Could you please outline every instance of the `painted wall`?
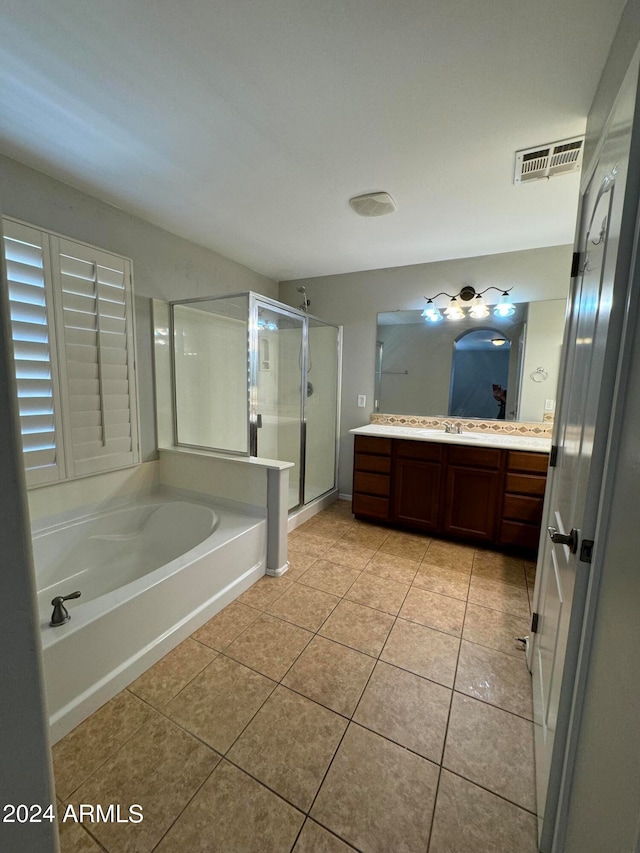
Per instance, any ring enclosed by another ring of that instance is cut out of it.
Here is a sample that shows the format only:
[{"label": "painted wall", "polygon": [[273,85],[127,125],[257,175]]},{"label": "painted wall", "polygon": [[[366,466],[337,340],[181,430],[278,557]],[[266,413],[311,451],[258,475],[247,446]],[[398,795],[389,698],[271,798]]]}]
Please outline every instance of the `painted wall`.
[{"label": "painted wall", "polygon": [[[367,423],[373,406],[376,327],[376,312],[424,307],[424,296],[447,290],[452,293],[465,284],[472,284],[478,291],[493,285],[506,288],[516,285],[517,302],[566,298],[568,291],[572,246],[558,246],[547,248],[468,258],[433,263],[284,282],[280,286],[280,299],[291,305],[299,305],[300,299],[295,287],[304,284],[311,302],[310,313],[344,327],[339,489],[342,494],[350,494],[353,444],[349,430]],[[366,394],[366,408],[357,408],[358,394]]]},{"label": "painted wall", "polygon": [[[546,302],[534,302],[529,306],[521,397],[520,419],[527,421],[542,421],[545,413],[545,400],[552,400],[554,412],[559,374],[561,344],[565,320],[566,301],[561,300],[553,300]],[[547,375],[546,379],[537,371],[540,366]]]},{"label": "painted wall", "polygon": [[141,455],[143,461],[157,458],[155,416],[153,393],[151,298],[155,297],[166,301],[251,290],[273,297],[278,295],[277,283],[229,259],[175,235],[6,157],[0,155],[0,191],[2,195],[4,214],[123,255],[132,259],[136,302],[136,330],[138,381],[140,404]]}]

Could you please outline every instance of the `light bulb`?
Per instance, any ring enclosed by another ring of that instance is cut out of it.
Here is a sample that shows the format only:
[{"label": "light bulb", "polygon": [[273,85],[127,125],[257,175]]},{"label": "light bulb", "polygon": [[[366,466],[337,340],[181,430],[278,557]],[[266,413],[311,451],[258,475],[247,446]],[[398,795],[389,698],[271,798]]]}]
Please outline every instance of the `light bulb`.
[{"label": "light bulb", "polygon": [[439,309],[434,305],[432,300],[428,299],[426,308],[420,313],[422,317],[431,322],[437,322],[442,319],[442,315]]},{"label": "light bulb", "polygon": [[464,313],[457,300],[455,297],[453,297],[444,312],[448,319],[455,320],[461,319],[464,317]]},{"label": "light bulb", "polygon": [[483,297],[479,293],[474,299],[471,307],[469,311],[470,316],[475,319],[480,319],[489,316],[489,310],[484,301]]},{"label": "light bulb", "polygon": [[494,315],[501,317],[507,317],[513,315],[515,312],[515,307],[509,295],[505,290],[500,298],[494,309]]}]

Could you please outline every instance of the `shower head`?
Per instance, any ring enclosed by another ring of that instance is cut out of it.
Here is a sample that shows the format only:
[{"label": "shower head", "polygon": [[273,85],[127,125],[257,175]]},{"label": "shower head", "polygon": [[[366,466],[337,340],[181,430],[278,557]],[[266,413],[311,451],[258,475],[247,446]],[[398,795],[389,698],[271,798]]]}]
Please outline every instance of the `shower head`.
[{"label": "shower head", "polygon": [[303,286],[298,286],[296,289],[298,293],[303,294],[303,303],[299,306],[299,310],[303,310],[303,311],[307,312],[310,305],[310,301],[306,294],[306,288]]}]

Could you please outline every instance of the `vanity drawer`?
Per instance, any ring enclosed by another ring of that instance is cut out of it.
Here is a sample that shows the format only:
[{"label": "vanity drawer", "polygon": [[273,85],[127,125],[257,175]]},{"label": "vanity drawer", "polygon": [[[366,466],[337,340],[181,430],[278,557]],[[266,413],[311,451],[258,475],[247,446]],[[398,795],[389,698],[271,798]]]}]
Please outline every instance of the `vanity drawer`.
[{"label": "vanity drawer", "polygon": [[514,471],[537,472],[543,474],[547,473],[549,455],[545,453],[537,453],[522,451],[509,451],[508,456],[508,463],[507,467],[509,471]]},{"label": "vanity drawer", "polygon": [[390,477],[384,474],[368,473],[357,471],[354,474],[353,487],[355,493],[362,493],[387,497],[390,492]]},{"label": "vanity drawer", "polygon": [[396,454],[398,458],[407,458],[431,461],[440,461],[442,457],[442,444],[438,443],[407,440],[396,440]]},{"label": "vanity drawer", "polygon": [[542,498],[511,494],[506,494],[504,499],[503,514],[505,519],[522,521],[540,525],[542,517],[543,503]]},{"label": "vanity drawer", "polygon": [[384,520],[388,520],[389,510],[389,500],[379,497],[354,493],[352,503],[352,510],[355,516],[361,515]]},{"label": "vanity drawer", "polygon": [[480,448],[465,446],[449,446],[448,451],[448,460],[450,465],[464,466],[469,467],[478,467],[492,469],[499,469],[501,460],[501,451],[497,449],[487,448]]},{"label": "vanity drawer", "polygon": [[391,448],[392,444],[391,439],[359,435],[355,435],[355,449],[356,453],[366,453],[390,456],[391,452]]},{"label": "vanity drawer", "polygon": [[506,477],[506,492],[511,493],[522,494],[534,496],[544,496],[546,481],[547,478],[533,475],[508,473]]},{"label": "vanity drawer", "polygon": [[536,550],[539,544],[540,530],[539,526],[517,521],[507,520],[503,520],[500,529],[499,543],[503,545],[511,545],[532,550]]},{"label": "vanity drawer", "polygon": [[357,452],[355,453],[354,467],[356,471],[363,471],[381,473],[389,473],[391,469],[391,458],[388,456],[378,456]]}]

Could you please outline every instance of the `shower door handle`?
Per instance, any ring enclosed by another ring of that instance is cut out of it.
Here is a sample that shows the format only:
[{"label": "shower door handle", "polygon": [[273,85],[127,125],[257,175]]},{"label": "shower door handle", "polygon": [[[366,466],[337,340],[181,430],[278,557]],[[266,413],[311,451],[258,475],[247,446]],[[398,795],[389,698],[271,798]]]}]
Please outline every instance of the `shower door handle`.
[{"label": "shower door handle", "polygon": [[262,423],[262,416],[259,412],[256,417],[256,425],[258,429],[262,428],[263,424]]}]

